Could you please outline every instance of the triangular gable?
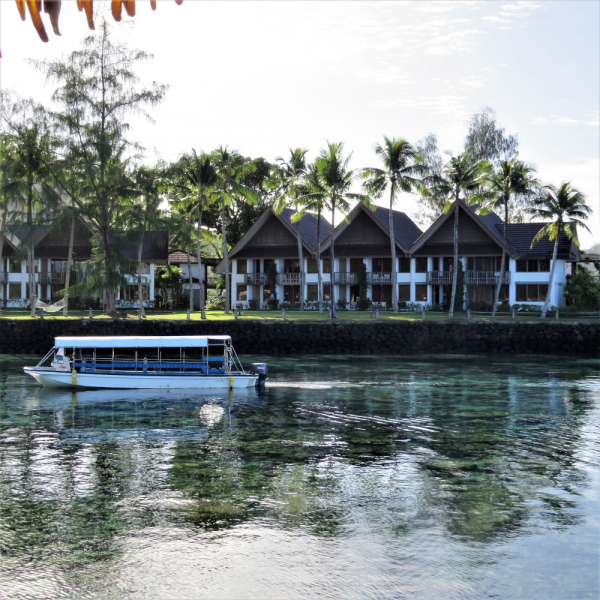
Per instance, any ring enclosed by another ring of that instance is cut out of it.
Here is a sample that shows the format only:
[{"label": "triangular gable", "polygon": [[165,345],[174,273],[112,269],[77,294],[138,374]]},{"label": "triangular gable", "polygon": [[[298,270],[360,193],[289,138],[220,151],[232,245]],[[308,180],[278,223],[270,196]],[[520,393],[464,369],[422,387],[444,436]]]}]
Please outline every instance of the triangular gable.
[{"label": "triangular gable", "polygon": [[[502,250],[504,243],[502,238],[495,235],[467,205],[463,200],[453,202],[448,211],[440,216],[416,241],[410,251],[413,255],[421,249],[426,243],[433,244],[446,245],[453,242],[454,214],[458,207],[461,211],[459,218],[459,244],[463,245],[467,243],[471,245],[484,242],[492,243]],[[506,252],[513,258],[518,258],[519,254],[506,242]],[[468,227],[468,236],[464,236],[465,231]]]},{"label": "triangular gable", "polygon": [[[237,244],[235,245],[229,253],[229,259],[232,260],[244,247],[257,247],[273,245],[277,246],[286,245],[297,245],[297,233],[293,228],[281,215],[276,213],[271,206],[265,210]],[[313,255],[313,250],[302,240],[303,249],[311,256]],[[224,268],[224,261],[219,264],[216,271],[220,273]],[[264,231],[264,236],[260,234],[266,226],[268,230]],[[281,235],[276,235],[278,229]],[[273,233],[275,233],[275,236],[268,236]]]},{"label": "triangular gable", "polygon": [[[386,244],[389,248],[390,242],[390,237],[389,228],[385,227],[368,207],[362,204],[357,204],[351,212],[346,217],[335,229],[333,233],[333,238],[336,244],[358,245],[363,244],[372,246],[375,244]],[[361,233],[357,232],[349,233],[349,228],[356,222],[356,226],[362,227]],[[397,248],[402,253],[407,254],[408,249],[403,247],[401,243],[396,239],[395,242]],[[326,250],[331,244],[331,234],[325,241],[322,247],[322,252]]]}]

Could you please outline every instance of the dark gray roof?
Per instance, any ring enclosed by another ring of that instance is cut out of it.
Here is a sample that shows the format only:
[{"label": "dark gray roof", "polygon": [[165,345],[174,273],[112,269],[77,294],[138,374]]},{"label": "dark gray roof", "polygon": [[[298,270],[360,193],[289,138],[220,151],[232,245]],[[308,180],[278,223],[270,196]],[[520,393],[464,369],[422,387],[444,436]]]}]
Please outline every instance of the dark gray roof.
[{"label": "dark gray roof", "polygon": [[[295,231],[299,231],[301,238],[306,245],[311,248],[314,253],[317,249],[317,218],[310,213],[305,215],[296,223],[292,223],[292,218],[296,212],[292,209],[287,208],[282,211],[281,216]],[[320,226],[320,244],[330,235],[332,228],[331,224],[322,216]]]},{"label": "dark gray roof", "polygon": [[[168,231],[146,231],[144,235],[144,239],[142,251],[142,261],[164,260],[166,262],[168,259]],[[128,259],[137,261],[138,255],[138,242],[134,239],[124,239],[120,250],[123,256]]]},{"label": "dark gray roof", "polygon": [[[397,243],[408,251],[422,233],[422,232],[416,224],[403,212],[393,210],[394,232],[394,237]],[[372,214],[383,227],[389,236],[389,209],[384,207],[377,206],[375,210]]]},{"label": "dark gray roof", "polygon": [[[12,234],[21,242],[26,241],[28,233],[28,227],[24,224],[18,223],[9,228]],[[33,235],[34,241],[43,233],[50,229],[51,225],[34,225],[32,229],[33,229]]]},{"label": "dark gray roof", "polygon": [[[549,259],[552,257],[555,241],[550,241],[548,237],[544,237],[531,248],[532,241],[535,236],[546,223],[520,223],[520,224],[507,224],[507,237],[510,243],[515,249],[517,253],[525,257],[530,256],[542,256]],[[577,248],[564,232],[559,235],[558,252],[557,256],[562,259],[577,258],[579,253]],[[500,235],[502,237],[503,226],[502,222],[496,225]]]}]

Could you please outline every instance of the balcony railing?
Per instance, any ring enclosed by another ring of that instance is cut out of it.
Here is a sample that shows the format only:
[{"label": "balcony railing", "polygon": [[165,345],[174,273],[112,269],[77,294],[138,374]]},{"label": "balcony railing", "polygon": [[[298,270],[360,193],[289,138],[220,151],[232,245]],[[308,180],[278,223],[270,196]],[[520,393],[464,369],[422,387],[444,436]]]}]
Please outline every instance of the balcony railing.
[{"label": "balcony railing", "polygon": [[[500,275],[500,272],[486,271],[465,271],[465,284],[470,285],[493,285],[497,284],[497,280]],[[510,284],[510,271],[504,271],[502,278],[502,284]]]},{"label": "balcony railing", "polygon": [[267,275],[264,273],[246,273],[244,279],[244,283],[247,285],[263,285],[267,284]]},{"label": "balcony railing", "polygon": [[301,285],[301,273],[281,273],[277,275],[277,284],[282,285]]},{"label": "balcony railing", "polygon": [[[65,284],[66,274],[64,273],[54,273],[50,274],[39,274],[39,283],[43,285],[47,284],[56,285],[60,285]],[[71,272],[70,284],[77,283],[81,282],[85,277],[85,272],[83,271]],[[137,283],[137,278],[136,278],[135,283]],[[134,277],[136,276],[128,276],[130,277]]]},{"label": "balcony railing", "polygon": [[367,272],[367,284],[372,285],[391,285],[392,281],[391,280],[391,272]]},{"label": "balcony railing", "polygon": [[358,279],[356,273],[342,272],[334,273],[334,283],[338,285],[353,285],[357,284]]},{"label": "balcony railing", "polygon": [[453,273],[450,271],[427,271],[427,284],[434,285],[451,285],[452,281]]}]

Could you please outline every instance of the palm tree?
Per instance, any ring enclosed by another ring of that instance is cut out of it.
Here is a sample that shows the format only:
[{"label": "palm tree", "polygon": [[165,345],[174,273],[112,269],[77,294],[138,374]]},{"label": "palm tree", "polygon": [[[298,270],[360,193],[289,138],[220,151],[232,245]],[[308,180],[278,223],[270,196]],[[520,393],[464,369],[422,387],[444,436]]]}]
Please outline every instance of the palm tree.
[{"label": "palm tree", "polygon": [[560,233],[563,233],[579,247],[579,242],[577,234],[577,226],[590,231],[584,222],[592,212],[591,208],[585,203],[585,196],[577,190],[571,187],[570,182],[564,182],[558,187],[551,185],[544,186],[542,195],[534,200],[533,207],[529,212],[536,218],[551,219],[552,222],[544,224],[532,241],[531,247],[547,236],[554,244],[549,282],[546,298],[542,310],[542,318],[545,318],[550,305],[551,292],[554,278]]},{"label": "palm tree", "polygon": [[255,203],[258,199],[256,192],[247,186],[242,184],[241,180],[256,169],[255,165],[247,162],[236,150],[230,150],[226,147],[220,147],[212,153],[217,175],[217,180],[211,197],[217,204],[219,208],[223,241],[223,253],[226,271],[225,276],[226,287],[225,314],[229,314],[231,305],[230,290],[230,270],[227,241],[226,220],[225,214],[227,207],[231,206],[235,197],[243,197],[250,203]]},{"label": "palm tree", "polygon": [[497,281],[492,312],[492,316],[496,315],[498,301],[505,269],[507,232],[507,227],[509,216],[509,205],[512,200],[531,197],[539,185],[531,175],[536,171],[532,166],[514,158],[512,160],[501,160],[496,171],[492,167],[487,168],[483,178],[484,196],[487,200],[480,212],[484,214],[488,208],[494,209],[503,207],[504,213],[503,235],[504,239],[500,271]]},{"label": "palm tree", "polygon": [[480,161],[473,162],[465,151],[459,156],[453,157],[443,166],[441,176],[432,184],[437,193],[441,193],[448,197],[444,211],[448,212],[454,202],[455,207],[453,241],[454,247],[452,289],[449,311],[449,317],[453,317],[457,290],[459,253],[458,248],[459,200],[461,194],[465,195],[474,192],[481,184],[482,173],[487,163]]},{"label": "palm tree", "polygon": [[392,262],[392,301],[394,313],[398,313],[398,293],[396,255],[396,246],[394,230],[393,205],[399,193],[412,191],[420,185],[421,179],[426,172],[426,168],[422,162],[418,152],[407,140],[394,138],[390,139],[384,136],[384,144],[376,146],[375,151],[380,157],[384,168],[368,168],[363,170],[362,175],[366,180],[363,185],[366,192],[374,197],[381,197],[389,185],[390,192],[389,228]]},{"label": "palm tree", "polygon": [[216,168],[210,155],[201,152],[199,156],[193,148],[191,155],[184,155],[174,166],[174,172],[175,176],[174,185],[181,193],[185,194],[183,201],[187,203],[190,209],[195,208],[197,215],[196,249],[199,274],[200,311],[202,319],[206,319],[204,298],[205,294],[204,281],[202,274],[201,245],[201,236],[203,213],[211,204],[213,199],[211,193],[214,189],[218,180]]},{"label": "palm tree", "polygon": [[331,272],[330,289],[332,318],[336,318],[335,309],[334,278],[334,268],[335,256],[334,239],[335,213],[336,209],[346,214],[350,207],[350,201],[357,201],[369,203],[369,197],[363,194],[351,193],[350,189],[354,180],[354,172],[348,168],[352,153],[344,159],[343,152],[343,143],[333,143],[327,142],[327,148],[322,150],[315,163],[318,183],[319,188],[305,195],[306,200],[316,202],[325,201],[332,213],[331,251],[330,264]]},{"label": "palm tree", "polygon": [[[290,157],[287,162],[281,157],[276,158],[277,165],[274,170],[273,176],[270,184],[277,189],[277,197],[273,207],[278,214],[289,204],[297,210],[292,222],[297,222],[304,216],[300,213],[298,196],[300,188],[307,173],[306,155],[308,150],[300,148],[290,149]],[[304,272],[302,240],[299,228],[296,228],[296,234],[300,271],[300,294],[299,298],[300,310],[304,310],[304,303],[305,299],[304,292],[305,276]]]},{"label": "palm tree", "polygon": [[137,169],[135,175],[134,189],[138,198],[132,201],[124,217],[137,237],[138,248],[137,265],[138,299],[141,318],[146,318],[143,300],[143,289],[141,271],[143,265],[142,256],[145,235],[146,231],[159,227],[165,223],[160,207],[163,200],[161,196],[162,186],[159,170],[141,166]]},{"label": "palm tree", "polygon": [[321,219],[323,211],[327,208],[325,191],[320,181],[316,164],[307,165],[306,173],[298,188],[298,194],[296,199],[298,210],[292,219],[293,222],[297,222],[304,216],[308,214],[313,214],[317,220],[317,246],[316,251],[318,282],[318,303],[320,312],[322,312],[323,294],[323,287],[321,255]]}]

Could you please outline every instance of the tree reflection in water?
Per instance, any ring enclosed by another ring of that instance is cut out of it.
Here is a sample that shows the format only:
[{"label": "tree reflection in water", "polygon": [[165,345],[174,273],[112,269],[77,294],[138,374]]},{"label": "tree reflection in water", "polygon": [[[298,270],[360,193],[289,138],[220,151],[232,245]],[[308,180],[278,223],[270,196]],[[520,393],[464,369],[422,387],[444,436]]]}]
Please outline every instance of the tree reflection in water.
[{"label": "tree reflection in water", "polygon": [[245,524],[298,532],[321,539],[342,539],[363,536],[380,546],[391,565],[404,558],[412,544],[417,555],[425,537],[437,531],[453,545],[492,544],[527,536],[564,531],[584,523],[590,514],[581,499],[599,462],[593,439],[598,430],[598,360],[448,357],[427,359],[398,357],[278,359],[270,364],[273,375],[266,392],[200,395],[188,392],[53,391],[32,386],[19,372],[21,361],[5,358],[0,365],[0,543],[5,566],[0,569],[0,583],[51,571],[58,590],[76,589],[87,568],[117,570],[125,536],[154,528],[190,528],[224,533]]}]

